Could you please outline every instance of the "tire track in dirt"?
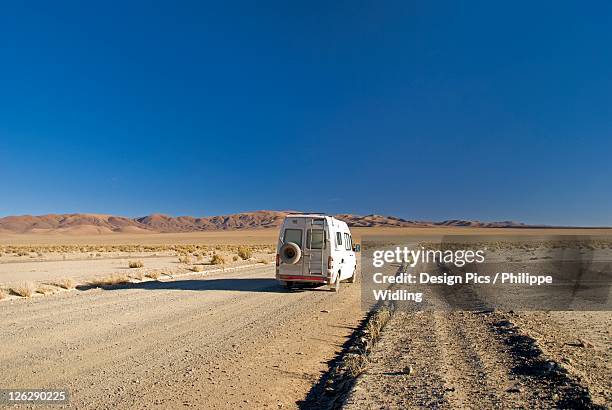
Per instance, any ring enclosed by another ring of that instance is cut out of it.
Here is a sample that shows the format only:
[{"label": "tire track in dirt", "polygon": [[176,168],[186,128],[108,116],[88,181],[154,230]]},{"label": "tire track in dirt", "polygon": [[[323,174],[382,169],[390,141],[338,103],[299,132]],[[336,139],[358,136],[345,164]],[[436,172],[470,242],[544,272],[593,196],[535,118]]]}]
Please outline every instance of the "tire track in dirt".
[{"label": "tire track in dirt", "polygon": [[[411,408],[438,408],[443,409],[466,408],[600,408],[592,403],[588,390],[578,384],[557,364],[547,359],[531,338],[523,334],[520,329],[508,320],[508,315],[488,308],[472,289],[466,288],[449,290],[445,285],[424,288],[422,310],[397,311],[385,328],[379,342],[370,356],[370,363],[365,373],[359,377],[346,403],[346,409]],[[458,310],[458,304],[483,307],[482,311]]]}]

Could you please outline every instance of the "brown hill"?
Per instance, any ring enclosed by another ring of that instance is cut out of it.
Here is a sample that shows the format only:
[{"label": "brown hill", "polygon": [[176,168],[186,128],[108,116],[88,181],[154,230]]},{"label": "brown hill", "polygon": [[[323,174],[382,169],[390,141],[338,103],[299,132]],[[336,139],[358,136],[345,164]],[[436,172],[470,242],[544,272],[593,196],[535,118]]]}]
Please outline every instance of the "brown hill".
[{"label": "brown hill", "polygon": [[[60,214],[11,216],[0,218],[0,233],[61,233],[77,235],[82,234],[98,234],[118,232],[143,233],[190,232],[201,231],[255,229],[277,228],[289,211],[264,211],[259,211],[217,216],[203,217],[180,216],[176,217],[160,214],[154,214],[137,218],[131,218],[100,214]],[[392,216],[340,214],[335,217],[347,222],[351,227],[424,227],[433,226],[498,227],[522,227],[527,225],[510,221],[485,223],[477,221],[457,220],[450,220],[439,222],[428,222],[408,220]]]}]

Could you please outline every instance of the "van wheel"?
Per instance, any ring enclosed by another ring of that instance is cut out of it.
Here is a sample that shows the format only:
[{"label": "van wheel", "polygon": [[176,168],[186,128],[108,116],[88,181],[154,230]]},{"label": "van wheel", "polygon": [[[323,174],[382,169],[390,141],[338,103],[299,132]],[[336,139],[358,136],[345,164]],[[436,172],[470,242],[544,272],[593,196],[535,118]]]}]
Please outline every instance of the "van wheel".
[{"label": "van wheel", "polygon": [[292,289],[294,287],[294,283],[290,281],[285,281],[283,284],[284,287],[288,290]]},{"label": "van wheel", "polygon": [[348,283],[355,283],[356,279],[356,273],[357,275],[356,269],[356,265],[355,267],[352,276],[348,279],[345,281]]},{"label": "van wheel", "polygon": [[336,279],[334,283],[330,288],[331,291],[336,293],[339,292],[340,288],[340,282],[341,284],[340,277],[340,273],[338,273]]}]

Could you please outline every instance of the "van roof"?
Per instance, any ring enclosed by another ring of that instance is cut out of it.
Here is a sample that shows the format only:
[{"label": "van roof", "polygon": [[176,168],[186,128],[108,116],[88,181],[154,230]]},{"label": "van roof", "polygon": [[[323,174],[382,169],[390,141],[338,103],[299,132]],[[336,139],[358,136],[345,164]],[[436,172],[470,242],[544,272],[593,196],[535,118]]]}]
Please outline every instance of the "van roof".
[{"label": "van roof", "polygon": [[286,218],[322,218],[326,217],[333,218],[333,216],[324,214],[311,213],[297,214],[293,213],[295,214],[290,214],[286,215]]}]

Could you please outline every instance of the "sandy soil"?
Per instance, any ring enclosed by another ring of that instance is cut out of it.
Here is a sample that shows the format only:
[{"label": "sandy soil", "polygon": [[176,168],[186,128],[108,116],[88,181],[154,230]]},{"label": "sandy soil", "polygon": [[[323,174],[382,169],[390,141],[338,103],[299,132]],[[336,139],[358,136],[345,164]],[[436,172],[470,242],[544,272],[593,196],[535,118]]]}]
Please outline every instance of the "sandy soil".
[{"label": "sandy soil", "polygon": [[108,275],[116,272],[133,273],[137,271],[128,267],[129,260],[136,259],[143,261],[147,269],[177,269],[181,266],[176,256],[153,257],[139,254],[137,258],[120,257],[91,260],[42,261],[28,261],[8,263],[0,263],[0,282],[8,287],[22,281],[49,282],[65,278],[72,278],[78,281],[83,282],[94,277]]},{"label": "sandy soil", "polygon": [[[0,262],[0,287],[8,288],[19,283],[30,281],[37,284],[52,283],[57,280],[68,278],[74,279],[78,284],[84,284],[92,278],[119,273],[123,273],[131,276],[152,271],[158,271],[177,275],[188,273],[190,267],[197,266],[204,271],[222,268],[221,266],[210,264],[210,257],[203,258],[201,262],[192,257],[192,264],[184,264],[179,262],[179,257],[175,255],[165,255],[141,253],[139,254],[126,254],[106,255],[94,258],[89,258],[85,255],[70,255],[75,259],[59,260],[54,260],[52,255],[47,257],[51,260],[37,260],[25,259]],[[229,268],[257,264],[259,260],[264,260],[268,263],[274,263],[274,255],[266,252],[254,253],[250,260],[232,260],[233,253],[227,252],[217,252],[227,260],[225,267]],[[132,259],[143,262],[144,268],[129,268],[129,263]]]},{"label": "sandy soil", "polygon": [[234,272],[160,282],[147,282],[111,290],[70,291],[47,297],[13,300],[0,303],[2,359],[0,363],[0,384],[3,388],[50,387],[70,389],[73,408],[174,408],[186,406],[205,408],[293,408],[306,394],[362,316],[358,285],[346,285],[340,293],[312,290],[286,292],[275,284],[273,266],[262,266]]}]

